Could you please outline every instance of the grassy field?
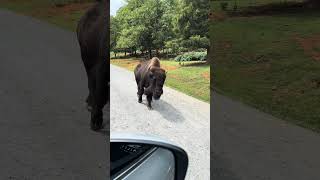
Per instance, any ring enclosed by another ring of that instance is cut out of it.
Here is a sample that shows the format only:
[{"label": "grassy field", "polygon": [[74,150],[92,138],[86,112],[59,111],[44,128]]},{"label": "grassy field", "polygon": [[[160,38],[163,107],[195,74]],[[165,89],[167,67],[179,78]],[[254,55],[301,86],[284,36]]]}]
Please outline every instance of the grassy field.
[{"label": "grassy field", "polygon": [[[179,66],[178,62],[165,60],[161,60],[161,65],[167,72],[167,77],[165,85],[173,88],[184,93],[204,101],[209,102],[210,100],[210,93],[209,89],[210,85],[210,66],[207,64],[199,63],[191,64],[187,64],[184,66]],[[136,59],[112,59],[110,63],[118,66],[123,67],[133,72],[134,67],[140,62]]]},{"label": "grassy field", "polygon": [[78,21],[82,15],[85,11],[93,3],[71,3],[61,7],[57,7],[53,4],[53,0],[0,0],[0,8],[9,10],[25,15],[31,16],[48,22],[69,30],[74,31],[76,30],[76,25]]},{"label": "grassy field", "polygon": [[213,0],[211,4],[212,4],[213,11],[214,10],[221,10],[221,5],[222,3],[226,3],[228,4],[226,8],[228,9],[226,10],[231,10],[233,9],[235,4],[237,4],[238,10],[244,9],[244,8],[252,6],[258,6],[273,3],[277,3],[294,2],[301,2],[305,0]]},{"label": "grassy field", "polygon": [[266,16],[246,17],[236,17],[228,18],[223,21],[216,21],[211,24],[211,36],[214,48],[214,87],[218,92],[227,95],[251,105],[261,110],[308,128],[318,131],[320,131],[320,12],[310,12],[297,12],[293,14],[286,14]]}]

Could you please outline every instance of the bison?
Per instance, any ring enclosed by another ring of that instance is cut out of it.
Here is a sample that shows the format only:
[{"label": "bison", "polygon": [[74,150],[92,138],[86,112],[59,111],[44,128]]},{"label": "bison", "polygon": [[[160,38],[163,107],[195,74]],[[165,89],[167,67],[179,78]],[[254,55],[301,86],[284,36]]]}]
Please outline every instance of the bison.
[{"label": "bison", "polygon": [[80,46],[81,56],[86,72],[88,80],[88,84],[89,94],[86,99],[88,109],[91,113],[91,121],[90,125],[92,130],[98,130],[102,128],[103,120],[103,114],[102,110],[103,108],[109,100],[109,85],[110,81],[109,64],[109,21],[109,14],[110,0],[98,0],[94,4],[84,15],[80,20],[77,27],[77,35],[78,41]]},{"label": "bison", "polygon": [[160,98],[163,93],[163,87],[166,77],[166,71],[160,67],[160,61],[157,57],[153,57],[151,60],[145,61],[142,62],[137,65],[134,70],[135,78],[137,84],[138,90],[137,94],[138,96],[138,102],[141,103],[142,101],[142,96],[144,93],[147,97],[148,104],[147,105],[149,110],[153,109],[152,108],[151,104],[152,100],[152,98],[156,100],[160,99]]}]

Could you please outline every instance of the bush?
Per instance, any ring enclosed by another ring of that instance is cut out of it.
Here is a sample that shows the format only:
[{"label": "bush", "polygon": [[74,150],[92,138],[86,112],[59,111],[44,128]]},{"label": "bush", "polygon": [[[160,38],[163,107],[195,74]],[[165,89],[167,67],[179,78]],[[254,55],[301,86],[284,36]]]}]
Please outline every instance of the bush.
[{"label": "bush", "polygon": [[174,60],[179,62],[181,59],[182,55],[179,55],[175,57]]},{"label": "bush", "polygon": [[207,59],[207,52],[190,52],[180,55],[178,55],[174,60],[179,62],[190,61],[206,61]]}]

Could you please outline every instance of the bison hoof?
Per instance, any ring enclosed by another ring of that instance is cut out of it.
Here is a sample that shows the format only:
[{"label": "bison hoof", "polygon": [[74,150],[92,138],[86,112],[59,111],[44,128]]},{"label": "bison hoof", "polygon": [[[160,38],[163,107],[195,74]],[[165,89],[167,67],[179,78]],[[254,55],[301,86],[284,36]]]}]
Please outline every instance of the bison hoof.
[{"label": "bison hoof", "polygon": [[102,123],[96,123],[98,122],[94,123],[91,123],[91,128],[93,131],[97,131],[103,128]]},{"label": "bison hoof", "polygon": [[90,125],[92,130],[97,131],[103,128],[103,123],[102,125],[103,120],[99,119],[97,120],[91,120],[91,121]]},{"label": "bison hoof", "polygon": [[150,110],[152,110],[154,109],[150,106],[148,106],[149,111]]}]

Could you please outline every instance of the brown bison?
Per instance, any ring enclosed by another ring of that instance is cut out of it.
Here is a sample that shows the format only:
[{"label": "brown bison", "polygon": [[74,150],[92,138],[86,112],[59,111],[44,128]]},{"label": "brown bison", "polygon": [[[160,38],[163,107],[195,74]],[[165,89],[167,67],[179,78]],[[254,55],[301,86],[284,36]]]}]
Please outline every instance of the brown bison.
[{"label": "brown bison", "polygon": [[80,20],[78,24],[77,31],[78,42],[79,42],[81,53],[81,57],[87,74],[88,80],[88,84],[89,94],[86,100],[88,109],[91,113],[91,121],[90,125],[93,130],[98,130],[102,128],[103,119],[103,115],[102,110],[103,108],[109,100],[109,89],[108,85],[110,81],[109,64],[109,18],[109,14],[110,0],[98,0],[85,14]]},{"label": "brown bison", "polygon": [[153,97],[156,100],[160,99],[160,98],[163,93],[163,87],[166,77],[166,73],[164,69],[160,68],[160,60],[155,57],[150,60],[142,62],[136,66],[134,70],[135,78],[137,84],[138,90],[137,94],[138,96],[138,102],[141,103],[142,101],[142,96],[144,93],[147,97],[148,105],[147,105],[149,109],[152,109],[151,102]]}]

